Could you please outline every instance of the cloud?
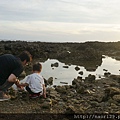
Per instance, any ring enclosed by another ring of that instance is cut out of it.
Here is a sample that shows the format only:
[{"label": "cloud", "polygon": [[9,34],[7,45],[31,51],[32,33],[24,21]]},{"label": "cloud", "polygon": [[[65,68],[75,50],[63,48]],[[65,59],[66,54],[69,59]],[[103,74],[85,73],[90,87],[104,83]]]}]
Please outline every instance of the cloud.
[{"label": "cloud", "polygon": [[7,22],[2,21],[1,23],[0,21],[0,34],[1,38],[13,39],[30,40],[37,40],[50,41],[48,40],[55,41],[70,41],[75,40],[73,41],[92,40],[110,40],[120,39],[120,25],[112,24],[101,24],[79,23],[73,23],[53,22],[37,21],[33,21],[15,22],[5,21]]},{"label": "cloud", "polygon": [[0,15],[1,13],[0,19],[2,20],[21,21],[42,21],[61,22],[68,22],[91,23],[118,23],[120,19],[119,14],[120,9],[119,4],[120,6],[120,1],[118,0],[94,0],[19,0],[5,0],[7,1],[0,0]]},{"label": "cloud", "polygon": [[118,0],[64,0],[0,0],[0,38],[15,39],[25,39],[29,40],[31,39],[40,40],[38,39],[45,40],[49,40],[53,41],[58,40],[70,41],[75,39],[76,41],[81,40],[90,40],[100,39],[104,40],[115,39],[117,40],[120,39],[120,23],[119,25],[120,18],[119,13],[120,15],[120,1]]}]

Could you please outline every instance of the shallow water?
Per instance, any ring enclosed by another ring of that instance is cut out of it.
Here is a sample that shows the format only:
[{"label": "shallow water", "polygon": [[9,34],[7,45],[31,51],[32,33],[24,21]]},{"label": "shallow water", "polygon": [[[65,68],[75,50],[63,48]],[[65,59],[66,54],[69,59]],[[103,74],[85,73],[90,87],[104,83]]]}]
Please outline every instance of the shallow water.
[{"label": "shallow water", "polygon": [[[96,77],[96,79],[98,79],[105,76],[104,75],[104,74],[106,71],[111,73],[112,74],[119,75],[120,73],[120,61],[119,61],[107,56],[104,56],[104,58],[102,58],[102,62],[100,66],[97,66],[95,70],[93,71],[85,70],[87,69],[83,66],[73,65],[66,65],[66,64],[59,61],[55,59],[49,59],[43,63],[42,64],[43,68],[41,74],[45,79],[47,79],[51,77],[53,77],[53,84],[56,85],[64,85],[59,82],[66,82],[71,85],[72,84],[72,80],[73,80],[79,76],[80,76],[84,79],[86,77],[90,74],[97,76]],[[58,67],[51,67],[51,64],[57,63],[56,62],[58,63]],[[78,71],[76,71],[75,68],[77,66],[81,69]],[[83,71],[83,75],[78,74],[80,73],[78,72]],[[63,66],[68,66],[68,68],[64,68]]]},{"label": "shallow water", "polygon": [[[83,66],[73,65],[68,65],[59,61],[55,59],[49,59],[46,61],[42,63],[42,70],[41,75],[47,80],[49,79],[47,78],[53,77],[53,85],[64,85],[64,84],[60,82],[63,82],[68,83],[68,85],[71,85],[73,80],[79,76],[83,78],[83,79],[89,75],[90,74],[95,75],[97,80],[98,79],[99,79],[104,77],[104,73],[106,72],[110,72],[111,74],[118,75],[120,74],[120,61],[117,60],[107,56],[104,56],[104,58],[102,58],[102,61],[100,65],[96,67],[95,67],[94,71],[89,71],[91,70],[85,69],[87,68]],[[58,63],[58,67],[51,67],[51,64],[55,64],[53,63]],[[77,71],[76,72],[75,68],[77,66],[81,69]],[[78,74],[80,73],[78,72],[83,71],[83,75]],[[26,77],[23,81],[22,79],[21,82],[25,82]],[[68,68],[64,68],[64,66],[68,66]],[[90,66],[86,66],[88,67]]]}]

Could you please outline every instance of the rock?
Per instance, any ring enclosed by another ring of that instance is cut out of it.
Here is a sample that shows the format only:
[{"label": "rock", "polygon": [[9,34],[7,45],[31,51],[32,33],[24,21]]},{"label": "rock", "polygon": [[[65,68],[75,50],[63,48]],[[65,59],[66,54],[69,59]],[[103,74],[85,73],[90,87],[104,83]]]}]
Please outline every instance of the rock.
[{"label": "rock", "polygon": [[96,67],[86,67],[86,70],[92,72],[94,72],[96,69]]},{"label": "rock", "polygon": [[89,74],[88,77],[85,78],[85,82],[90,82],[91,83],[95,82],[96,77],[94,76],[96,75],[93,75]]},{"label": "rock", "polygon": [[58,103],[58,101],[54,99],[50,99],[52,100],[52,104],[54,105]]},{"label": "rock", "polygon": [[66,113],[71,114],[75,113],[76,110],[75,110],[74,106],[70,105],[66,108]]},{"label": "rock", "polygon": [[112,98],[110,97],[113,97],[115,95],[119,95],[120,93],[120,89],[118,88],[113,87],[109,87],[104,90],[105,94],[102,101],[108,101],[108,100]]},{"label": "rock", "polygon": [[92,107],[96,107],[100,106],[98,102],[96,101],[91,101],[90,103]]},{"label": "rock", "polygon": [[47,81],[47,82],[49,85],[53,85],[53,77],[50,77]]},{"label": "rock", "polygon": [[77,65],[75,68],[76,71],[80,70],[80,69]]},{"label": "rock", "polygon": [[63,68],[69,68],[69,66],[63,66]]},{"label": "rock", "polygon": [[74,98],[70,100],[75,104],[80,104],[80,101]]},{"label": "rock", "polygon": [[86,93],[85,92],[85,90],[86,88],[82,86],[81,86],[76,89],[77,93],[82,94]]},{"label": "rock", "polygon": [[120,95],[114,95],[113,97],[113,101],[114,100],[118,102],[120,102]]},{"label": "rock", "polygon": [[82,80],[82,77],[78,76],[77,78],[78,80]]},{"label": "rock", "polygon": [[69,84],[66,82],[59,82],[62,84]]},{"label": "rock", "polygon": [[48,93],[48,97],[49,97],[56,100],[56,98],[57,100],[60,96],[56,90],[52,88],[47,88],[46,90]]},{"label": "rock", "polygon": [[45,103],[41,104],[41,108],[46,109],[50,109],[50,103],[48,102],[43,102]]},{"label": "rock", "polygon": [[109,94],[107,95],[112,96],[116,94],[120,94],[120,89],[115,87],[109,87],[104,90],[106,94]]},{"label": "rock", "polygon": [[110,75],[110,79],[111,77],[113,80],[117,80],[120,84],[120,75]]},{"label": "rock", "polygon": [[10,89],[9,87],[8,93],[12,96],[16,96],[17,95],[17,91],[12,87]]},{"label": "rock", "polygon": [[81,77],[80,79],[75,79],[72,81],[72,85],[80,86],[81,81]]},{"label": "rock", "polygon": [[67,91],[65,87],[63,86],[57,86],[55,89],[56,91],[63,94],[67,93]]},{"label": "rock", "polygon": [[105,72],[104,75],[106,77],[110,76],[112,74],[109,72]]},{"label": "rock", "polygon": [[109,70],[104,69],[102,70],[107,72]]},{"label": "rock", "polygon": [[58,67],[59,65],[59,63],[57,62],[53,64],[51,64],[51,67]]},{"label": "rock", "polygon": [[80,71],[79,74],[82,75],[83,75],[83,71]]},{"label": "rock", "polygon": [[44,78],[45,86],[46,88],[48,84],[49,85],[48,81]]},{"label": "rock", "polygon": [[57,58],[61,60],[61,59],[65,58],[69,58],[70,56],[70,54],[66,51],[61,50],[63,51],[59,53],[58,54]]}]

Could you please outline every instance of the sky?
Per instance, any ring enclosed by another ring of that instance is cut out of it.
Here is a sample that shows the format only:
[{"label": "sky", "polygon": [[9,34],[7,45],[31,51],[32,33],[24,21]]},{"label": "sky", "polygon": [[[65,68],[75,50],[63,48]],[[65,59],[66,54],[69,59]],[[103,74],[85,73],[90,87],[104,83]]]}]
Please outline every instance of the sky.
[{"label": "sky", "polygon": [[17,40],[34,41],[55,42],[79,42],[94,41],[111,42],[116,41],[120,41],[120,0],[0,0],[0,40]]}]

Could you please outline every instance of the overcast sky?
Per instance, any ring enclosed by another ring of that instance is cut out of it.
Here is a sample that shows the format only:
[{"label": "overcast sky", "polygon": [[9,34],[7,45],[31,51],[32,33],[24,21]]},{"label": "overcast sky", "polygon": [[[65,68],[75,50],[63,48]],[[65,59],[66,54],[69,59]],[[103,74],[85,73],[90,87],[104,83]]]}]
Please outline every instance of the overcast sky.
[{"label": "overcast sky", "polygon": [[120,41],[120,0],[0,0],[0,39],[18,40],[37,41],[59,42],[75,42],[96,41]]}]

